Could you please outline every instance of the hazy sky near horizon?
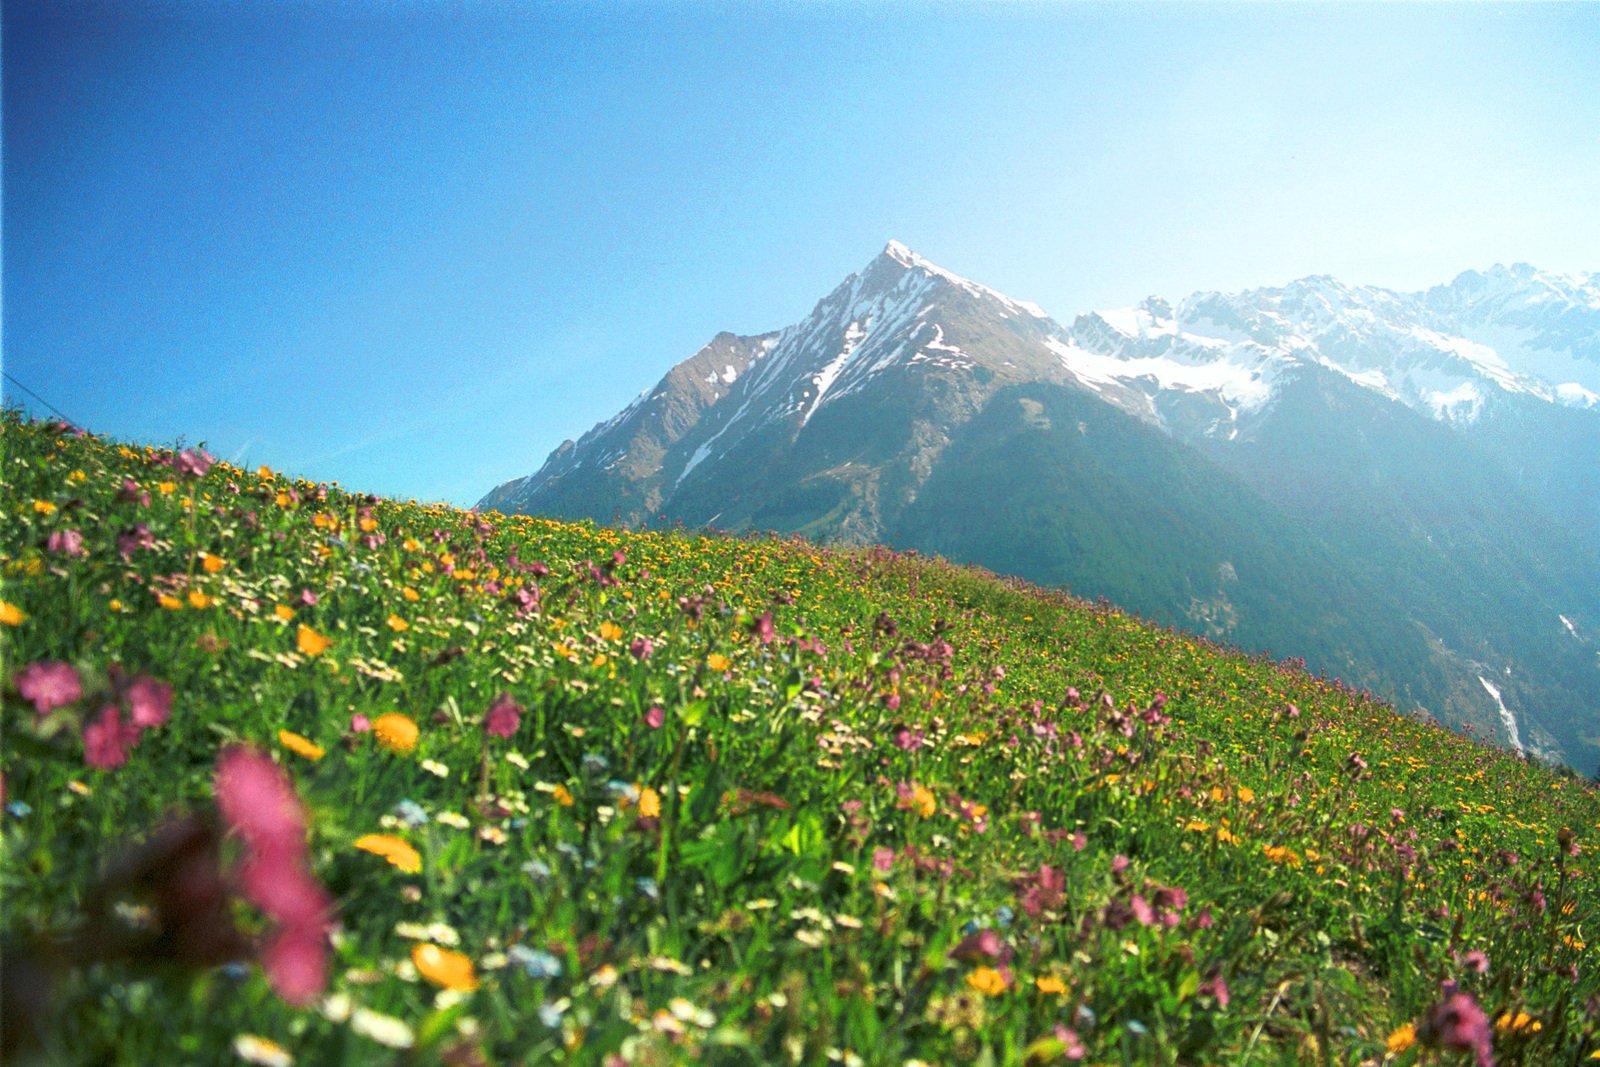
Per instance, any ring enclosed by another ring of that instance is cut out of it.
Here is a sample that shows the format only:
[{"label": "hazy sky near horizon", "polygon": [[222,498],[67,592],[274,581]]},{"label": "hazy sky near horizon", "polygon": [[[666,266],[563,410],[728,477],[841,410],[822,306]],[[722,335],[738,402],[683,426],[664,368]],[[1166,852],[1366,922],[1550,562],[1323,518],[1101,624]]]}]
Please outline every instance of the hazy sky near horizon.
[{"label": "hazy sky near horizon", "polygon": [[[4,9],[4,371],[92,430],[149,443],[204,442],[220,457],[384,494],[470,504],[498,482],[534,471],[552,448],[615,412],[722,329],[755,334],[790,324],[894,237],[946,268],[1043,307],[1058,319],[1159,294],[1272,285],[1317,272],[1354,282],[1416,290],[1501,261],[1565,272],[1600,271],[1600,5],[1472,5],[792,3],[228,2],[8,0]],[[6,398],[45,410],[7,380]]]}]

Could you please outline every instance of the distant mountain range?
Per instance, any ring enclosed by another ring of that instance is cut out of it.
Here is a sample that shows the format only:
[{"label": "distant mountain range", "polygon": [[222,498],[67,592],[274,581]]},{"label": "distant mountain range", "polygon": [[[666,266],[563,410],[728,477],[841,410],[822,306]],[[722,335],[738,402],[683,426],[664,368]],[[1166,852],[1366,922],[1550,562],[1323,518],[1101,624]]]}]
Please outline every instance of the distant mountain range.
[{"label": "distant mountain range", "polygon": [[1056,322],[1041,309],[961,278],[895,242],[820,301],[805,321],[763,336],[720,334],[614,417],[558,448],[534,474],[497,486],[479,507],[642,526],[676,523],[797,532],[825,541],[879,542],[932,552],[1112,601],[1151,618],[1318,669],[1513,747],[1592,771],[1600,752],[1600,277],[1498,266],[1416,294],[1345,285],[1323,276],[1236,294],[1205,292]]}]

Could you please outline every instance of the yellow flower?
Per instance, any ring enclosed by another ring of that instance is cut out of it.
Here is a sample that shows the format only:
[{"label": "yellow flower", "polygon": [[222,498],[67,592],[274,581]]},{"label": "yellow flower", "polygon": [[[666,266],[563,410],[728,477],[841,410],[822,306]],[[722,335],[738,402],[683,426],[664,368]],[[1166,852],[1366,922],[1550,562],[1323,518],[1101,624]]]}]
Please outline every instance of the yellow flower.
[{"label": "yellow flower", "polygon": [[1046,975],[1035,978],[1035,985],[1041,993],[1058,995],[1065,994],[1067,990],[1065,983],[1056,976]]},{"label": "yellow flower", "polygon": [[27,614],[15,605],[8,602],[0,601],[0,623],[9,626],[17,626],[27,619]]},{"label": "yellow flower", "polygon": [[1415,1029],[1412,1023],[1408,1022],[1393,1030],[1386,1040],[1386,1048],[1391,1053],[1399,1053],[1408,1050],[1415,1044],[1416,1038]]},{"label": "yellow flower", "polygon": [[412,960],[420,974],[433,983],[447,989],[469,991],[479,988],[472,961],[466,955],[428,943],[419,943],[412,948]]},{"label": "yellow flower", "polygon": [[1302,862],[1301,857],[1291,850],[1283,846],[1263,846],[1263,853],[1273,862],[1282,864],[1286,863],[1291,866],[1299,866]]},{"label": "yellow flower", "polygon": [[605,640],[610,641],[614,641],[620,639],[623,635],[624,631],[621,627],[611,622],[607,621],[602,623],[599,629],[600,636]]},{"label": "yellow flower", "polygon": [[731,661],[725,656],[719,653],[712,653],[707,658],[706,663],[707,667],[714,671],[720,672],[727,671],[731,665]]},{"label": "yellow flower", "polygon": [[1236,792],[1238,799],[1243,803],[1251,803],[1255,798],[1255,792],[1249,787],[1240,787]]},{"label": "yellow flower", "polygon": [[379,744],[392,752],[404,755],[414,750],[418,741],[419,731],[417,724],[407,716],[393,711],[379,716],[372,724],[372,730]]},{"label": "yellow flower", "polygon": [[203,609],[211,605],[215,601],[200,590],[191,590],[187,595],[187,599],[190,605],[197,609]]},{"label": "yellow flower", "polygon": [[280,604],[275,606],[274,611],[274,615],[279,619],[285,622],[292,620],[296,613],[294,609],[287,605]]},{"label": "yellow flower", "polygon": [[1185,825],[1184,829],[1189,832],[1202,833],[1210,832],[1210,824],[1199,820],[1191,820]]},{"label": "yellow flower", "polygon": [[325,754],[325,749],[301,735],[287,730],[279,730],[278,739],[281,745],[300,756],[313,761],[321,759]]},{"label": "yellow flower", "polygon": [[404,599],[409,602],[415,602],[420,599],[420,594],[413,588],[408,586],[401,589],[401,594]]},{"label": "yellow flower", "polygon": [[354,841],[354,848],[382,857],[393,866],[405,873],[415,873],[421,870],[421,856],[416,849],[399,837],[386,834],[366,834]]},{"label": "yellow flower", "polygon": [[653,788],[646,786],[641,788],[638,803],[639,816],[646,818],[661,817],[661,797]]},{"label": "yellow flower", "polygon": [[207,553],[202,553],[200,558],[203,569],[208,573],[217,573],[226,568],[226,561],[220,557]]},{"label": "yellow flower", "polygon": [[1006,990],[1006,979],[994,968],[984,966],[977,968],[966,976],[966,984],[974,990],[987,996],[998,996]]},{"label": "yellow flower", "polygon": [[552,795],[559,805],[565,807],[569,807],[575,805],[575,800],[569,790],[564,785],[556,784],[551,791]]},{"label": "yellow flower", "polygon": [[1504,1013],[1495,1023],[1495,1029],[1502,1032],[1523,1032],[1536,1033],[1542,1030],[1542,1023],[1526,1012],[1519,1010],[1514,1016],[1508,1012]]},{"label": "yellow flower", "polygon": [[397,632],[402,632],[408,629],[410,624],[396,614],[391,614],[388,618],[386,624],[393,630]]},{"label": "yellow flower", "polygon": [[321,654],[327,650],[333,643],[331,639],[322,635],[306,625],[302,624],[298,629],[297,638],[297,647],[302,654],[313,657]]},{"label": "yellow flower", "polygon": [[158,491],[163,495],[170,495],[177,489],[177,483],[170,481],[163,481],[157,485]]},{"label": "yellow flower", "polygon": [[168,610],[181,610],[183,606],[183,601],[172,595],[163,593],[158,595],[158,601],[161,607]]},{"label": "yellow flower", "polygon": [[594,658],[591,664],[592,667],[597,669],[606,665],[609,661],[608,657],[603,653],[598,653]]},{"label": "yellow flower", "polygon": [[268,467],[264,465],[258,467],[257,472],[258,477],[264,480],[272,480],[273,476],[273,471]]},{"label": "yellow flower", "polygon": [[575,655],[572,649],[566,643],[558,642],[553,647],[553,651],[557,657],[567,659],[574,659]]},{"label": "yellow flower", "polygon": [[57,506],[51,502],[43,500],[35,500],[33,503],[33,510],[37,513],[44,515],[48,515],[53,513],[57,510]]}]

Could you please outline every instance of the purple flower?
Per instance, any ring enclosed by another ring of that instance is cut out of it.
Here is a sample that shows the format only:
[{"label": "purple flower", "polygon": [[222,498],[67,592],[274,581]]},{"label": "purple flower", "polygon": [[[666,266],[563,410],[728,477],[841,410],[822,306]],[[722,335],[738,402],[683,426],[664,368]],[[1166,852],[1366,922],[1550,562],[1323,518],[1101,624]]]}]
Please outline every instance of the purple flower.
[{"label": "purple flower", "polygon": [[487,711],[485,718],[485,729],[490,736],[509,738],[515,733],[519,726],[524,709],[512,699],[508,693],[501,693]]},{"label": "purple flower", "polygon": [[118,552],[124,560],[129,560],[136,550],[153,548],[155,541],[154,537],[147,523],[139,522],[119,533],[117,543]]},{"label": "purple flower", "polygon": [[149,493],[141,488],[138,483],[130,479],[125,479],[122,487],[116,497],[116,501],[124,503],[135,503],[141,506],[148,506],[151,502],[151,497]]},{"label": "purple flower", "polygon": [[23,699],[32,702],[38,714],[43,715],[54,709],[74,702],[82,697],[82,683],[77,671],[71,665],[58,661],[33,663],[19,670],[12,681]]}]

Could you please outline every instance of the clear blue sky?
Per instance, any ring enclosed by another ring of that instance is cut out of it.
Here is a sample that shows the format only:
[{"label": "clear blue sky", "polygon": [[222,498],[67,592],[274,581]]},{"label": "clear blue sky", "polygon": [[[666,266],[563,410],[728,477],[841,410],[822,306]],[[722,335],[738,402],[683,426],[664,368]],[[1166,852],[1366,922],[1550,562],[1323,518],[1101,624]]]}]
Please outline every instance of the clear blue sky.
[{"label": "clear blue sky", "polygon": [[1521,259],[1557,271],[1600,270],[1600,6],[990,5],[939,3],[532,4],[356,0],[316,3],[7,0],[4,9],[4,369],[92,430],[152,443],[205,442],[222,457],[391,495],[469,503],[618,409],[722,328],[754,333],[787,325],[894,236],[940,264],[1067,318],[1085,309],[1330,273],[1349,281],[1419,289],[1467,269]]}]

